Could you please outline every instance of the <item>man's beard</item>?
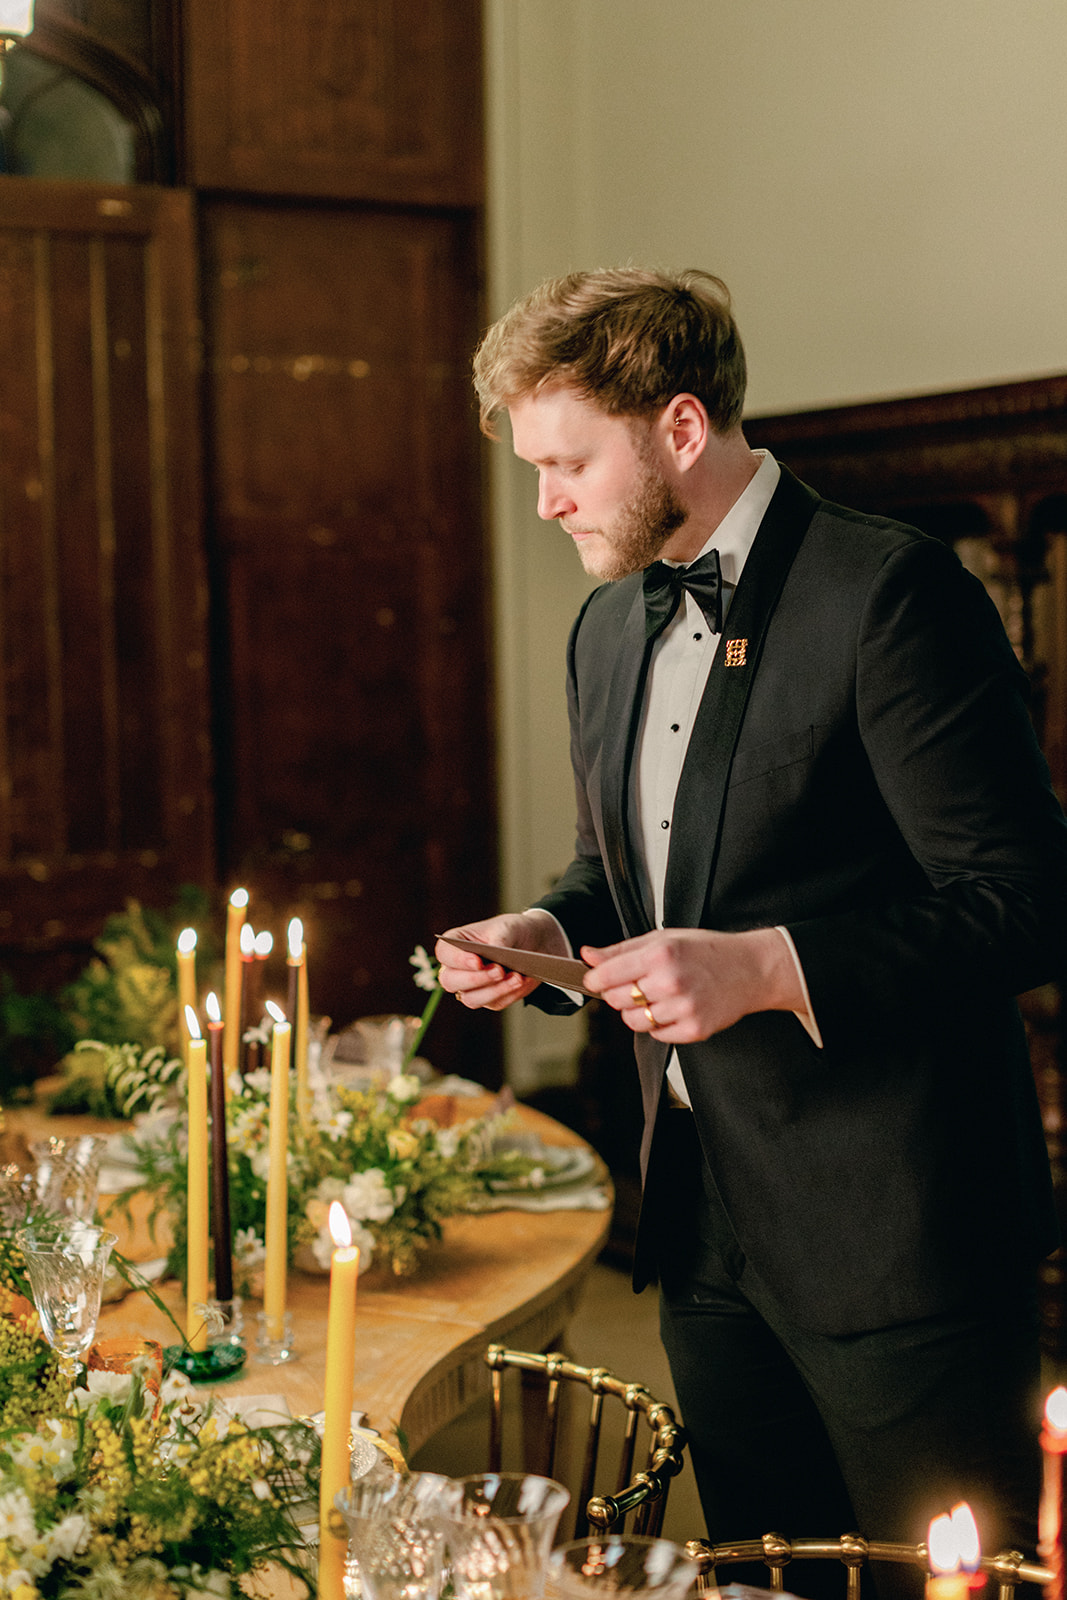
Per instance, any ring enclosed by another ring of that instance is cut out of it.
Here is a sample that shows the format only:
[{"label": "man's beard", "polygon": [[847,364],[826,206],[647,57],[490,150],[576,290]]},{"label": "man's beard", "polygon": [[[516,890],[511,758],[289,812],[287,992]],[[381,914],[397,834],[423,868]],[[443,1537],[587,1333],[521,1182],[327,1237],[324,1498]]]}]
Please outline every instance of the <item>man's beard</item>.
[{"label": "man's beard", "polygon": [[594,530],[600,537],[602,547],[595,550],[579,545],[579,554],[586,571],[604,581],[615,582],[646,567],[657,558],[670,538],[687,521],[688,513],[654,465],[649,463],[645,467],[644,476],[639,488],[607,527]]}]

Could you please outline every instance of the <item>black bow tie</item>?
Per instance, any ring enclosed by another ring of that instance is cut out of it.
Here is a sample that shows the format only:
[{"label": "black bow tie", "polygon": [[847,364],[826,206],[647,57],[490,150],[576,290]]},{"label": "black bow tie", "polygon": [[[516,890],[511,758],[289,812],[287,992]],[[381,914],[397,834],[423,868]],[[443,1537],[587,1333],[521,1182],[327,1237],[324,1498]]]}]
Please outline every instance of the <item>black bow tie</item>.
[{"label": "black bow tie", "polygon": [[659,560],[645,570],[643,581],[646,623],[646,641],[655,637],[666,626],[677,610],[683,589],[689,591],[699,604],[710,626],[716,634],[722,632],[722,583],[718,551],[713,549],[687,567],[672,567]]}]

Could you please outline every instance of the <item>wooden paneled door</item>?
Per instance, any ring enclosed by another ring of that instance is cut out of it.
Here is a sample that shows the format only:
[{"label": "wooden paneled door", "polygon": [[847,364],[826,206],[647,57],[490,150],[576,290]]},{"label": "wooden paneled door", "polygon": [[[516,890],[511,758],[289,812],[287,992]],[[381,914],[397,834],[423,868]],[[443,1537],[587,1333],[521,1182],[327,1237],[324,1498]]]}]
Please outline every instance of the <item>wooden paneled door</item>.
[{"label": "wooden paneled door", "polygon": [[[478,435],[468,367],[476,336],[477,269],[470,214],[214,199],[203,203],[203,239],[210,371],[214,552],[226,626],[229,693],[218,754],[226,874],[252,889],[255,916],[279,929],[292,912],[306,921],[314,1006],[342,1028],[358,1016],[421,1007],[407,960],[416,943],[494,903],[495,841],[485,614],[490,583],[479,505]],[[434,1025],[433,1062],[492,1080],[496,1037],[484,1025],[470,1030],[467,1013],[450,1004]]]},{"label": "wooden paneled door", "polygon": [[83,946],[130,894],[158,905],[183,881],[207,882],[214,871],[208,696],[207,591],[203,567],[197,391],[200,360],[191,197],[174,190],[2,178],[0,247],[0,958]]}]

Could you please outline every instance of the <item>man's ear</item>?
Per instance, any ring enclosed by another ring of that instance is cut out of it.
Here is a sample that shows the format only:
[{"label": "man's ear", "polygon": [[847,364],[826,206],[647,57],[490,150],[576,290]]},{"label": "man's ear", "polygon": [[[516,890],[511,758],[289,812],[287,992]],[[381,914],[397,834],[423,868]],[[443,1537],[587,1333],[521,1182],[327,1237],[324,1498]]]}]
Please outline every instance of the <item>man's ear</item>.
[{"label": "man's ear", "polygon": [[662,411],[658,425],[663,444],[679,471],[688,471],[695,465],[705,450],[710,433],[710,423],[705,407],[697,397],[687,392],[674,397]]}]

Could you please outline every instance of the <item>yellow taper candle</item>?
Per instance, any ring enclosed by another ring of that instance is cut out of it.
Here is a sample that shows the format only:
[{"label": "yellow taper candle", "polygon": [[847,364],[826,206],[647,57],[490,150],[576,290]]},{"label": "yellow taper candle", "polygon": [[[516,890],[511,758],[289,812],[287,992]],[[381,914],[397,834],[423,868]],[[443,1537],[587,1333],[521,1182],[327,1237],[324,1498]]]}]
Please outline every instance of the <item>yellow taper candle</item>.
[{"label": "yellow taper candle", "polygon": [[290,1012],[294,1027],[294,1053],[296,1084],[296,1103],[301,1129],[306,1131],[309,1122],[308,1053],[308,999],[306,947],[303,941],[303,925],[301,919],[293,917],[288,924],[288,952],[287,963],[290,974],[290,990],[294,987],[292,980],[295,976],[295,1009],[290,1003]]},{"label": "yellow taper candle", "polygon": [[287,1178],[289,1079],[291,1026],[274,1002],[268,1001],[267,1008],[274,1020],[272,1039],[269,1148],[265,1233],[265,1268],[263,1305],[269,1339],[280,1340],[284,1337],[287,1278]]},{"label": "yellow taper candle", "polygon": [[189,1034],[185,1013],[187,1006],[196,1009],[197,1001],[195,962],[195,952],[197,939],[196,930],[187,927],[178,935],[176,955],[179,1019],[183,1060],[187,1061],[188,1053]]},{"label": "yellow taper candle", "polygon": [[193,1350],[205,1350],[207,1343],[207,1327],[202,1310],[196,1310],[208,1300],[208,1204],[209,1182],[206,1041],[202,1038],[195,1010],[189,1005],[185,1009],[185,1020],[189,1035],[188,1062],[187,1246],[187,1300],[186,1331],[188,1343]]},{"label": "yellow taper candle", "polygon": [[329,1223],[334,1245],[331,1261],[324,1400],[324,1435],[322,1447],[320,1485],[319,1600],[343,1600],[343,1581],[348,1539],[343,1523],[336,1533],[332,1529],[340,1514],[332,1514],[335,1495],[350,1483],[350,1436],[354,1378],[356,1289],[359,1267],[359,1249],[351,1244],[351,1229],[343,1206],[335,1200],[330,1206]]},{"label": "yellow taper candle", "polygon": [[223,1064],[226,1081],[238,1070],[241,1041],[241,983],[242,975],[240,941],[241,929],[246,918],[249,896],[245,889],[239,888],[232,894],[228,905],[225,950]]}]

